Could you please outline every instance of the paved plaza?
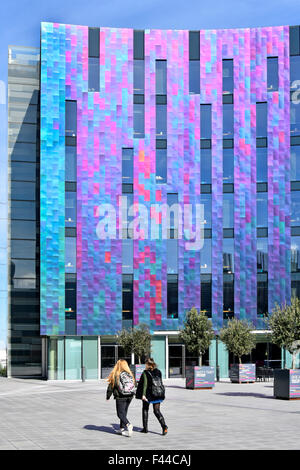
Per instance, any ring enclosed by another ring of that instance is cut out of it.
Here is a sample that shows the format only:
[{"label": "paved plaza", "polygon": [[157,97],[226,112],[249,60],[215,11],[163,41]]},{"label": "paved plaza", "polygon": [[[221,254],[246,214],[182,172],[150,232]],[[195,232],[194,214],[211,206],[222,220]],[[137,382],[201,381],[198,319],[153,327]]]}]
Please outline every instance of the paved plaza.
[{"label": "paved plaza", "polygon": [[300,449],[299,431],[300,427],[300,400],[290,401],[273,399],[273,382],[259,382],[252,384],[232,384],[228,381],[224,380],[217,384],[213,390],[186,390],[184,379],[170,379],[165,381],[167,398],[161,408],[169,428],[168,436],[161,436],[160,427],[151,410],[149,417],[149,433],[145,435],[138,432],[141,428],[141,401],[134,399],[129,409],[128,417],[134,426],[134,432],[131,438],[118,435],[113,430],[118,427],[114,400],[106,401],[106,381],[67,382],[12,379],[0,378],[0,450],[9,449],[66,449],[102,449],[113,450],[172,449],[176,450],[195,449]]}]

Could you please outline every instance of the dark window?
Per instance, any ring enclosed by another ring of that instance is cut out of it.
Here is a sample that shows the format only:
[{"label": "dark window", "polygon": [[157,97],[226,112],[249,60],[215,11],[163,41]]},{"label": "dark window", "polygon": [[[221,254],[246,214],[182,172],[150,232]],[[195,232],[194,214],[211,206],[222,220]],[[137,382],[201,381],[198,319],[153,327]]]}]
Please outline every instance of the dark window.
[{"label": "dark window", "polygon": [[226,183],[233,183],[234,181],[234,150],[232,149],[223,149],[223,182]]},{"label": "dark window", "polygon": [[233,138],[234,132],[234,111],[233,104],[224,104],[223,107],[223,134],[224,138]]},{"label": "dark window", "polygon": [[234,85],[233,78],[233,59],[223,59],[222,63],[223,65],[223,93],[226,94],[232,94],[233,92]]},{"label": "dark window", "polygon": [[[290,83],[291,91],[297,90],[298,89],[299,91],[300,70],[300,56],[293,56],[291,57],[290,58]],[[298,91],[296,95],[295,93],[295,98],[299,98],[299,94]],[[294,97],[292,94],[292,98]],[[299,81],[298,82],[298,83],[295,82]]]},{"label": "dark window", "polygon": [[300,181],[300,146],[291,146],[290,150],[291,154],[291,177],[290,175],[291,181]]},{"label": "dark window", "polygon": [[169,213],[168,230],[169,228],[168,238],[178,238],[178,218],[179,216],[177,203],[178,205],[178,194],[176,193],[168,193],[167,196],[167,204],[169,209]]},{"label": "dark window", "polygon": [[134,71],[133,82],[134,94],[144,94],[145,86],[145,75],[144,60],[134,60]]},{"label": "dark window", "polygon": [[68,182],[76,182],[77,178],[77,151],[76,146],[66,146],[65,149],[65,181]]},{"label": "dark window", "polygon": [[267,91],[271,92],[276,91],[278,91],[278,57],[268,57],[267,60]]},{"label": "dark window", "polygon": [[292,191],[291,194],[291,226],[300,226],[300,191]]},{"label": "dark window", "polygon": [[268,193],[257,193],[257,227],[267,227],[268,225]]},{"label": "dark window", "polygon": [[36,143],[37,137],[37,125],[35,124],[29,124],[23,123],[22,123],[21,127],[19,123],[10,123],[9,127],[12,132],[12,136],[13,135],[15,134],[19,143]]},{"label": "dark window", "polygon": [[189,93],[192,94],[200,94],[200,60],[190,60],[189,63]]},{"label": "dark window", "polygon": [[299,26],[290,26],[289,28],[289,32],[290,44],[289,42],[290,48],[290,54],[291,56],[300,54],[300,36],[299,32],[300,30]]},{"label": "dark window", "polygon": [[212,168],[212,162],[211,149],[201,149],[200,152],[200,161],[201,167],[200,171],[201,179],[201,184],[211,184]]},{"label": "dark window", "polygon": [[88,28],[88,53],[89,57],[98,57],[99,59],[100,53],[100,29],[98,28]]},{"label": "dark window", "polygon": [[76,282],[76,274],[66,274],[65,281],[65,333],[69,335],[73,334],[76,335],[76,311],[77,307],[76,302],[76,291],[77,287]]},{"label": "dark window", "polygon": [[35,181],[36,179],[36,166],[34,163],[12,162],[11,165],[11,180],[18,181]]},{"label": "dark window", "polygon": [[75,192],[65,192],[65,226],[68,227],[76,227],[76,222],[77,202],[77,193]]},{"label": "dark window", "polygon": [[36,218],[36,204],[35,202],[23,201],[11,201],[11,219],[35,220]]},{"label": "dark window", "polygon": [[259,148],[263,148],[267,147],[268,144],[266,136],[265,138],[257,138],[256,141],[256,147]]},{"label": "dark window", "polygon": [[131,148],[123,148],[122,151],[122,183],[129,184],[133,184],[133,149]]},{"label": "dark window", "polygon": [[260,238],[268,237],[268,228],[264,227],[266,228],[257,228],[257,237]]},{"label": "dark window", "polygon": [[223,239],[223,272],[226,273],[233,273],[234,271],[234,239],[230,238],[225,238],[227,239]]},{"label": "dark window", "polygon": [[167,182],[167,150],[166,148],[162,149],[156,148],[156,183],[159,184],[163,184]]},{"label": "dark window", "polygon": [[173,274],[168,274],[167,277],[167,317],[170,318],[178,318],[178,276]]},{"label": "dark window", "polygon": [[27,240],[11,240],[11,258],[16,258],[35,259],[36,251],[36,245],[35,241]]},{"label": "dark window", "polygon": [[212,314],[212,288],[211,275],[203,274],[201,274],[201,311],[205,313],[207,317],[211,318]]},{"label": "dark window", "polygon": [[210,194],[212,192],[211,189],[212,185],[210,184],[201,184],[201,185],[200,189],[202,194]]},{"label": "dark window", "polygon": [[88,62],[88,91],[93,92],[99,92],[100,88],[100,65],[99,58],[95,57],[89,57]]},{"label": "dark window", "polygon": [[260,316],[266,316],[264,315],[268,313],[268,281],[267,274],[258,274],[257,277],[257,315]]},{"label": "dark window", "polygon": [[300,275],[295,273],[291,275],[291,297],[296,297],[300,298]]},{"label": "dark window", "polygon": [[224,274],[223,277],[223,318],[225,319],[229,319],[233,317],[234,315],[234,279],[233,274]]},{"label": "dark window", "polygon": [[35,143],[21,143],[17,142],[11,150],[11,161],[22,161],[35,162],[36,160],[36,151],[37,151]]},{"label": "dark window", "polygon": [[28,200],[35,201],[36,189],[35,183],[25,182],[16,182],[12,181],[11,184],[11,199],[20,200]]},{"label": "dark window", "polygon": [[200,31],[189,31],[189,60],[200,60]]},{"label": "dark window", "polygon": [[201,138],[207,139],[211,139],[212,129],[212,118],[211,105],[209,104],[201,104],[200,107],[200,134]]},{"label": "dark window", "polygon": [[257,239],[257,272],[259,273],[263,273],[268,271],[268,240],[265,238],[261,238]]},{"label": "dark window", "polygon": [[300,135],[300,106],[296,99],[295,100],[290,102],[290,129],[291,135],[295,136],[296,135]]},{"label": "dark window", "polygon": [[267,136],[267,104],[266,102],[256,103],[256,136],[259,137],[263,137]]},{"label": "dark window", "polygon": [[34,240],[36,237],[36,224],[34,221],[20,220],[12,220],[11,223],[11,238],[14,239],[30,239]]},{"label": "dark window", "polygon": [[13,268],[12,277],[19,278],[19,279],[24,278],[34,279],[36,276],[36,265],[35,260],[19,259],[11,259],[11,261]]},{"label": "dark window", "polygon": [[159,139],[166,139],[167,135],[167,105],[157,105],[156,108],[156,138]]},{"label": "dark window", "polygon": [[122,320],[125,321],[132,321],[133,319],[133,275],[127,274],[123,274],[122,279]]},{"label": "dark window", "polygon": [[65,122],[65,132],[66,136],[70,136],[75,137],[77,133],[77,102],[75,101],[66,100],[65,113],[66,111]]},{"label": "dark window", "polygon": [[256,174],[257,182],[267,182],[268,180],[268,168],[267,164],[268,152],[267,148],[256,148]]},{"label": "dark window", "polygon": [[139,103],[139,104],[135,103],[133,106],[133,120],[134,134],[134,138],[144,138],[145,133],[144,126],[144,104]]},{"label": "dark window", "polygon": [[223,149],[227,149],[232,148],[233,150],[234,146],[234,140],[232,139],[223,139]]},{"label": "dark window", "polygon": [[167,61],[165,60],[156,60],[156,94],[159,95],[166,95],[167,93]]},{"label": "dark window", "polygon": [[134,50],[134,59],[144,59],[144,31],[142,30],[134,30],[133,42]]}]

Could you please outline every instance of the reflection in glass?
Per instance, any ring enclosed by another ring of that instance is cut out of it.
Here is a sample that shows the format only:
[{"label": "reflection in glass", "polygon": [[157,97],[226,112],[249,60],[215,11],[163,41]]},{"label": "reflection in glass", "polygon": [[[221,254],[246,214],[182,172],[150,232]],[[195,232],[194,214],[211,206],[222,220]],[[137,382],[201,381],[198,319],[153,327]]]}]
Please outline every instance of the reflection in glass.
[{"label": "reflection in glass", "polygon": [[233,138],[234,134],[234,109],[233,104],[223,104],[223,137],[226,138]]},{"label": "reflection in glass", "polygon": [[167,135],[167,105],[156,105],[156,138],[159,139],[166,139]]},{"label": "reflection in glass", "polygon": [[65,240],[65,272],[68,273],[76,273],[76,237],[66,237]]},{"label": "reflection in glass", "polygon": [[192,94],[200,94],[200,60],[190,60],[189,63],[189,93]]},{"label": "reflection in glass", "polygon": [[223,272],[229,273],[233,273],[234,271],[234,239],[229,239],[225,238],[224,240],[223,238]]},{"label": "reflection in glass", "polygon": [[268,271],[268,239],[266,238],[257,238],[257,272],[261,272],[263,273]]},{"label": "reflection in glass", "polygon": [[256,148],[256,172],[257,182],[267,182],[268,180],[268,168],[267,163],[268,151],[267,147],[263,147],[259,148]]},{"label": "reflection in glass", "polygon": [[169,239],[166,241],[167,245],[167,273],[170,274],[177,274],[178,272],[178,241],[175,239]]},{"label": "reflection in glass", "polygon": [[229,319],[233,317],[234,315],[234,279],[232,274],[224,274],[223,277],[223,318],[225,319]]},{"label": "reflection in glass", "polygon": [[259,102],[257,103],[256,104],[256,137],[266,137],[267,135],[267,103],[265,102]]},{"label": "reflection in glass", "polygon": [[201,311],[205,313],[207,317],[211,318],[212,314],[212,288],[211,275],[209,275],[201,274]]},{"label": "reflection in glass", "polygon": [[291,146],[290,150],[291,154],[291,177],[290,175],[291,181],[300,181],[300,146],[296,145],[298,146]]},{"label": "reflection in glass", "polygon": [[200,151],[201,177],[201,184],[211,184],[212,168],[212,162],[211,149],[201,149]]},{"label": "reflection in glass", "polygon": [[77,178],[77,150],[76,146],[65,146],[65,181],[70,182],[76,182]]},{"label": "reflection in glass", "polygon": [[133,149],[131,148],[123,148],[122,151],[122,183],[133,184]]},{"label": "reflection in glass", "polygon": [[91,92],[99,92],[100,88],[100,64],[99,57],[89,57],[88,62],[88,90]]},{"label": "reflection in glass", "polygon": [[300,226],[300,191],[292,191],[291,194],[291,226]]},{"label": "reflection in glass", "polygon": [[223,149],[223,183],[234,183],[234,150],[229,148],[225,149]]},{"label": "reflection in glass", "polygon": [[166,95],[167,93],[167,61],[165,60],[156,60],[156,94],[159,95]]},{"label": "reflection in glass", "polygon": [[233,94],[233,89],[234,85],[233,78],[233,59],[223,59],[222,63],[223,65],[223,93],[226,94]]},{"label": "reflection in glass", "polygon": [[200,133],[201,139],[205,138],[206,139],[211,139],[212,131],[212,118],[211,105],[209,104],[201,104],[200,107]]},{"label": "reflection in glass", "polygon": [[300,237],[296,236],[292,236],[291,239],[291,271],[294,272],[300,272]]},{"label": "reflection in glass", "polygon": [[170,318],[178,318],[178,276],[173,274],[168,274],[167,277],[167,317]]},{"label": "reflection in glass", "polygon": [[131,239],[124,239],[122,242],[122,272],[125,274],[132,274],[133,272],[133,240]]},{"label": "reflection in glass", "polygon": [[223,194],[223,228],[233,228],[234,226],[234,203],[233,196],[232,192],[227,194]]},{"label": "reflection in glass", "polygon": [[[293,82],[297,81],[300,81],[300,58],[299,54],[294,56],[290,56],[290,83],[291,91],[299,89],[299,84]],[[297,96],[299,96],[298,93]]]},{"label": "reflection in glass", "polygon": [[201,194],[201,196],[200,203],[203,204],[204,208],[204,229],[211,228],[212,207],[211,202],[211,194]]},{"label": "reflection in glass", "polygon": [[156,183],[159,184],[163,184],[167,182],[167,149],[156,149]]},{"label": "reflection in glass", "polygon": [[267,275],[265,274],[258,274],[257,279],[257,315],[259,316],[263,316],[268,313],[268,282]]},{"label": "reflection in glass", "polygon": [[268,225],[268,193],[257,193],[257,227],[267,227]]},{"label": "reflection in glass", "polygon": [[134,103],[133,108],[133,120],[134,134],[134,138],[144,138],[144,104],[138,103]]},{"label": "reflection in glass", "polygon": [[77,199],[77,193],[75,192],[67,192],[69,191],[65,192],[65,226],[68,227],[76,227],[76,219]]},{"label": "reflection in glass", "polygon": [[77,102],[75,101],[66,100],[65,105],[65,135],[75,137],[77,133]]},{"label": "reflection in glass", "polygon": [[122,279],[122,320],[132,320],[133,318],[133,275],[127,274],[123,274]]},{"label": "reflection in glass", "polygon": [[144,94],[145,86],[144,88],[145,80],[144,60],[134,60],[134,74],[133,78],[134,94]]},{"label": "reflection in glass", "polygon": [[204,241],[203,246],[200,252],[201,264],[201,274],[209,274],[212,272],[211,257],[212,256],[211,251],[211,239],[209,238],[205,238]]},{"label": "reflection in glass", "polygon": [[278,57],[268,57],[267,60],[267,91],[271,92],[279,90],[278,89]]}]

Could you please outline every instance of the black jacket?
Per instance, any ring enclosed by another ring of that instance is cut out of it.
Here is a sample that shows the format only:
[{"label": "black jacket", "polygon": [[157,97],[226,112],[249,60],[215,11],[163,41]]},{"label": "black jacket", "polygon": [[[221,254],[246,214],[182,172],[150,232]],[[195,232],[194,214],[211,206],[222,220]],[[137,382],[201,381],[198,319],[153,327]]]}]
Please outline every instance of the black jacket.
[{"label": "black jacket", "polygon": [[[146,390],[145,395],[148,401],[154,401],[158,398],[153,397],[151,393],[152,383],[152,377],[158,377],[162,378],[162,375],[160,370],[156,368],[151,371],[149,370],[145,370],[141,376],[138,385],[136,392],[136,398],[138,399],[142,399],[145,380],[146,377],[147,382],[147,386]],[[163,400],[166,397],[162,397]]]},{"label": "black jacket", "polygon": [[[118,399],[125,400],[129,398],[132,398],[134,394],[130,395],[132,396],[126,395],[127,396],[123,395],[119,390],[116,381],[113,387],[111,384],[108,385],[106,395],[106,399],[108,400],[113,394],[114,398],[114,399]],[[123,373],[122,371],[121,375]]]}]

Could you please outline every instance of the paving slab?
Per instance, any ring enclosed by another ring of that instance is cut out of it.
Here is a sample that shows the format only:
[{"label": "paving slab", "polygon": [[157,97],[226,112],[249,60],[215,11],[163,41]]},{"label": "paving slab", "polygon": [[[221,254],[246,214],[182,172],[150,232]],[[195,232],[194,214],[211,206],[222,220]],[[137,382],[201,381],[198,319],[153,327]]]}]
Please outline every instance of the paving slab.
[{"label": "paving slab", "polygon": [[290,401],[273,399],[273,382],[258,382],[251,384],[232,384],[227,380],[222,380],[211,390],[187,390],[183,379],[165,379],[166,391],[166,399],[161,406],[169,431],[167,436],[162,436],[160,426],[150,408],[149,415],[149,433],[145,435],[139,432],[142,426],[141,401],[134,399],[129,408],[128,417],[134,426],[133,436],[129,438],[116,434],[115,431],[119,426],[114,399],[106,401],[106,381],[69,382],[10,379],[0,377],[0,449],[55,449],[78,450],[82,449],[129,450],[137,449],[162,450],[242,449],[299,450],[300,400]]}]

